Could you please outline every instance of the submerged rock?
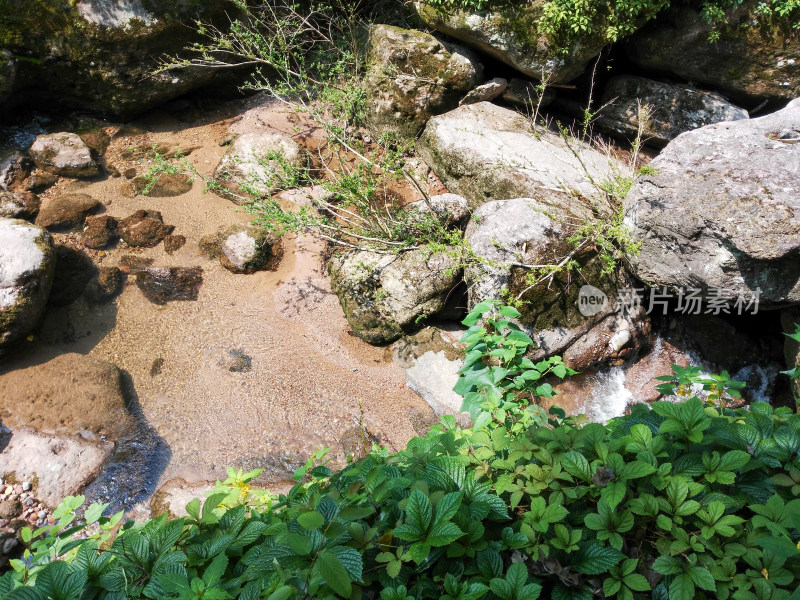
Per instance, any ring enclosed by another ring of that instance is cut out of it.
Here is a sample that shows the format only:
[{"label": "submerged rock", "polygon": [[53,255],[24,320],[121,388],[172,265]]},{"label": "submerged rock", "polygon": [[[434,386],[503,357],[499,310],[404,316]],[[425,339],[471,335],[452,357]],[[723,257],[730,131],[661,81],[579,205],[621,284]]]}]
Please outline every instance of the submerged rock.
[{"label": "submerged rock", "polygon": [[136,272],[136,283],[147,299],[156,304],[164,304],[170,301],[196,301],[203,281],[202,276],[203,271],[201,267],[148,267]]},{"label": "submerged rock", "polygon": [[40,202],[38,196],[32,192],[28,191],[7,191],[0,189],[0,217],[30,220],[34,218],[38,212],[40,207]]},{"label": "submerged rock", "polygon": [[379,133],[390,131],[412,138],[416,137],[429,118],[455,108],[460,98],[481,80],[483,68],[477,56],[473,52],[438,39],[428,33],[385,25],[376,25],[370,28],[366,60],[368,73],[365,80],[369,123]]},{"label": "submerged rock", "polygon": [[82,240],[83,244],[88,248],[95,249],[102,249],[118,238],[118,220],[109,215],[86,216]]},{"label": "submerged rock", "polygon": [[186,241],[185,236],[181,235],[169,235],[164,238],[164,249],[167,254],[172,254],[177,251],[185,245]]},{"label": "submerged rock", "polygon": [[613,178],[617,172],[625,172],[620,163],[578,140],[564,139],[556,133],[534,125],[525,117],[514,111],[483,102],[460,107],[448,113],[430,119],[417,145],[418,151],[450,191],[466,197],[473,209],[488,201],[520,197],[531,198],[558,211],[561,215],[566,211],[577,218],[587,218],[591,213],[587,199],[592,199],[596,209],[603,209],[604,198],[596,184]]},{"label": "submerged rock", "polygon": [[252,273],[259,270],[276,270],[283,254],[282,238],[273,232],[263,228],[244,225],[233,225],[219,235],[220,249],[220,262],[225,268],[234,273]]},{"label": "submerged rock", "polygon": [[156,211],[139,210],[128,217],[120,221],[118,225],[118,232],[123,241],[130,246],[139,247],[154,247],[174,230],[174,226],[166,225],[160,212]]},{"label": "submerged rock", "polygon": [[27,427],[48,435],[67,436],[78,436],[94,441],[105,438],[115,440],[134,431],[136,423],[128,411],[125,397],[122,390],[120,370],[113,364],[75,353],[61,354],[50,361],[32,366],[24,366],[6,371],[0,379],[0,411],[6,424],[13,429]]},{"label": "submerged rock", "polygon": [[55,255],[52,238],[47,231],[21,220],[0,218],[0,348],[23,338],[32,330],[42,316],[52,284],[55,265]]},{"label": "submerged rock", "polygon": [[86,194],[75,193],[58,196],[45,200],[41,206],[35,222],[37,225],[51,229],[71,229],[82,225],[87,215],[97,210],[102,205],[99,201]]},{"label": "submerged rock", "polygon": [[[605,88],[602,103],[604,107],[597,119],[597,125],[606,132],[624,139],[634,140],[642,126],[642,142],[663,146],[683,132],[718,122],[739,120],[749,118],[748,112],[733,105],[718,94],[697,89],[691,86],[664,83],[640,77],[630,76],[618,76],[609,81]],[[650,111],[649,119],[641,123],[640,107],[647,105]]]},{"label": "submerged rock", "polygon": [[239,136],[233,141],[214,172],[214,177],[227,191],[220,191],[221,195],[239,204],[245,202],[251,196],[261,197],[268,196],[283,188],[284,181],[294,176],[296,170],[301,169],[305,164],[306,157],[300,146],[287,134],[269,131],[247,133]]},{"label": "submerged rock", "polygon": [[333,257],[329,264],[332,289],[337,295],[346,317],[356,336],[372,344],[382,344],[394,341],[403,333],[418,328],[425,319],[436,314],[444,308],[448,295],[460,281],[460,264],[459,251],[453,247],[444,252],[432,253],[426,250],[414,250],[394,255],[355,250]]},{"label": "submerged rock", "polygon": [[740,297],[746,306],[757,297],[762,306],[800,303],[800,172],[800,100],[795,100],[782,110],[761,118],[711,125],[683,134],[671,143],[649,164],[654,173],[642,177],[634,184],[626,199],[625,221],[641,244],[639,254],[628,257],[633,273],[649,286],[687,292],[696,289],[700,295],[726,297],[729,311],[738,311],[733,305]]},{"label": "submerged rock", "polygon": [[48,302],[52,306],[65,306],[77,300],[83,293],[88,283],[97,273],[97,269],[89,256],[83,252],[59,244],[56,248],[56,265],[52,288]]},{"label": "submerged rock", "polygon": [[37,167],[51,172],[59,176],[74,177],[92,177],[100,173],[100,167],[92,156],[90,149],[77,134],[66,132],[56,133],[38,136],[29,151]]},{"label": "submerged rock", "polygon": [[88,283],[84,291],[84,295],[88,301],[94,304],[102,304],[108,302],[116,296],[121,291],[123,283],[123,275],[120,268],[111,266],[113,267],[100,267],[95,275]]}]

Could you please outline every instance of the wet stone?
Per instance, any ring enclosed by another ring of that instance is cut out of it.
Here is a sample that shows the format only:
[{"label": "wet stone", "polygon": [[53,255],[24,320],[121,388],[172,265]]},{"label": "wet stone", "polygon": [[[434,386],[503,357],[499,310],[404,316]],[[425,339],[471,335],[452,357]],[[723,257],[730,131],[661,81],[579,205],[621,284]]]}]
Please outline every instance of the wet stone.
[{"label": "wet stone", "polygon": [[234,372],[247,372],[251,371],[252,363],[252,358],[240,349],[231,349],[224,354],[220,361],[220,365],[227,370]]},{"label": "wet stone", "polygon": [[181,235],[169,235],[164,238],[164,248],[167,253],[171,255],[185,245],[186,241],[185,236]]},{"label": "wet stone", "polygon": [[16,218],[28,220],[34,218],[40,208],[40,202],[37,195],[28,191],[21,191],[13,192],[0,189],[0,217]]},{"label": "wet stone", "polygon": [[27,190],[37,193],[41,193],[54,185],[58,180],[58,176],[49,172],[41,170],[36,170],[28,179],[26,183]]},{"label": "wet stone", "polygon": [[190,301],[197,300],[202,282],[202,267],[148,267],[136,273],[136,283],[147,299],[156,304],[164,304],[170,301]]},{"label": "wet stone", "polygon": [[119,223],[115,218],[108,215],[99,215],[86,217],[82,242],[87,248],[100,249],[105,247],[118,237],[117,228]]},{"label": "wet stone", "polygon": [[154,359],[149,372],[152,377],[158,376],[162,373],[163,367],[165,363],[165,359],[161,357]]},{"label": "wet stone", "polygon": [[174,227],[164,224],[162,214],[158,211],[152,211],[140,210],[119,222],[119,235],[129,246],[146,247],[155,247],[163,238],[172,233]]},{"label": "wet stone", "polygon": [[123,275],[120,268],[111,266],[113,267],[100,267],[98,273],[88,284],[84,292],[85,297],[91,302],[95,304],[102,304],[107,302],[114,298],[122,289]]},{"label": "wet stone", "polygon": [[152,265],[155,259],[149,257],[145,257],[129,254],[125,254],[120,259],[120,265],[130,270],[134,271],[143,269]]}]

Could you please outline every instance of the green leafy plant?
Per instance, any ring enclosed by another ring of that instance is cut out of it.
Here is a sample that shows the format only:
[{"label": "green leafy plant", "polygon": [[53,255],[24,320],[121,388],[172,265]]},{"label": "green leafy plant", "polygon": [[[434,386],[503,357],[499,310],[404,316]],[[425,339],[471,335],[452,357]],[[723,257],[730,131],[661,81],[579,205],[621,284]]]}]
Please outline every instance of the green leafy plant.
[{"label": "green leafy plant", "polygon": [[[464,430],[448,415],[424,437],[412,438],[404,450],[394,453],[378,448],[335,474],[326,467],[326,451],[319,451],[295,473],[296,484],[286,495],[272,496],[268,504],[256,503],[245,488],[256,474],[233,471],[206,500],[189,503],[186,517],[125,524],[109,537],[120,516],[101,518],[103,504],[89,508],[85,518],[101,525],[98,533],[73,523],[81,498],[68,498],[57,513],[59,525],[23,534],[30,548],[0,580],[0,599],[147,598],[169,599],[344,598],[487,600],[585,599],[654,600],[798,600],[800,590],[800,414],[760,402],[731,410],[718,400],[742,386],[726,377],[706,377],[687,400],[633,406],[628,414],[601,426],[553,407],[546,413],[534,405],[542,376],[558,376],[559,360],[540,367],[526,363],[521,351],[529,345],[513,325],[515,310],[492,305],[479,308],[468,319],[472,367],[461,374],[459,391],[470,396],[476,422]],[[675,374],[661,385],[697,384],[698,373],[674,367]]]}]

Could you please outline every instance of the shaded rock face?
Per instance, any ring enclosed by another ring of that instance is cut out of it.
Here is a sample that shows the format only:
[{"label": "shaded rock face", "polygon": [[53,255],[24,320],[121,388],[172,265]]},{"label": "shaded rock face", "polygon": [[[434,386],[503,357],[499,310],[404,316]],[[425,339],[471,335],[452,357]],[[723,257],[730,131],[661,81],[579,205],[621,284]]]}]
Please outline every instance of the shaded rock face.
[{"label": "shaded rock face", "polygon": [[276,270],[283,254],[282,238],[274,233],[262,228],[243,225],[234,225],[219,235],[220,247],[220,263],[231,272],[240,274],[251,273],[260,270]]},{"label": "shaded rock face", "polygon": [[687,291],[696,289],[706,296],[724,294],[732,299],[752,299],[758,292],[761,306],[800,303],[800,117],[800,100],[795,100],[782,110],[761,118],[708,126],[679,136],[650,164],[656,173],[643,177],[633,186],[626,199],[625,222],[642,245],[639,253],[628,259],[634,274],[647,285]]},{"label": "shaded rock face", "polygon": [[264,197],[272,194],[281,189],[281,178],[291,175],[291,170],[304,166],[306,157],[300,146],[287,134],[266,131],[243,134],[239,136],[231,143],[216,169],[213,176],[233,194],[221,192],[223,196],[237,203],[245,202],[248,195]]},{"label": "shaded rock face", "polygon": [[55,306],[64,306],[70,304],[83,294],[84,290],[91,279],[96,275],[97,269],[91,259],[83,252],[59,244],[56,248],[56,268],[48,303]]},{"label": "shaded rock face", "polygon": [[13,92],[17,69],[15,57],[10,51],[0,51],[0,105],[10,97]]},{"label": "shaded rock face", "polygon": [[[199,87],[231,78],[212,69],[190,68],[154,74],[159,59],[165,55],[175,55],[197,37],[193,27],[185,25],[197,20],[227,23],[226,12],[232,17],[237,14],[233,3],[226,0],[204,0],[200,2],[156,2],[152,0],[86,0],[68,4],[60,0],[3,0],[0,4],[0,50],[14,56],[32,59],[0,62],[0,102],[7,95],[7,105],[14,106],[33,98],[40,101],[46,98],[57,99],[60,106],[85,110],[87,106],[100,113],[126,119]],[[8,77],[9,68],[13,67],[13,77]],[[13,81],[9,91],[9,78]]]},{"label": "shaded rock face", "polygon": [[29,151],[37,167],[43,169],[60,176],[73,177],[92,177],[100,173],[100,167],[91,155],[91,150],[77,134],[65,132],[37,136]]},{"label": "shaded rock face", "polygon": [[[605,88],[602,102],[605,106],[597,120],[598,126],[612,135],[629,140],[635,139],[641,125],[643,142],[663,146],[681,133],[714,123],[740,120],[749,118],[748,112],[733,105],[718,94],[704,91],[685,85],[668,84],[640,77],[630,76],[618,76],[609,81]],[[640,107],[645,105],[652,111],[649,119],[642,123],[640,117]]]},{"label": "shaded rock face", "polygon": [[538,35],[536,23],[542,13],[543,0],[537,0],[531,3],[512,2],[489,10],[450,9],[444,10],[430,6],[425,2],[415,1],[413,5],[417,13],[425,24],[501,61],[528,76],[538,79],[548,75],[552,83],[568,82],[583,73],[589,62],[600,53],[606,43],[600,36],[580,38],[562,54],[543,36]]},{"label": "shaded rock face", "polygon": [[26,191],[7,191],[0,189],[0,217],[3,217],[28,220],[34,218],[38,212],[40,206],[40,202],[38,196],[32,192]]},{"label": "shaded rock face", "polygon": [[396,340],[403,332],[415,329],[422,320],[439,312],[444,308],[448,293],[456,286],[460,279],[459,259],[444,253],[432,254],[424,250],[416,250],[394,255],[385,255],[372,252],[355,250],[335,256],[329,264],[332,289],[338,296],[348,322],[357,336],[371,344],[384,344]]},{"label": "shaded rock face", "polygon": [[671,73],[685,79],[729,94],[735,99],[766,98],[776,100],[786,100],[800,96],[800,33],[789,31],[791,24],[784,22],[778,26],[760,25],[756,10],[759,3],[755,0],[746,0],[741,7],[727,14],[728,25],[720,28],[720,40],[714,43],[708,42],[711,26],[696,10],[685,8],[667,12],[632,37],[628,45],[628,53],[633,62],[650,71]]},{"label": "shaded rock face", "polygon": [[36,219],[36,225],[57,230],[74,228],[84,223],[85,217],[100,207],[100,202],[88,195],[76,193],[53,197],[46,200],[42,204]]},{"label": "shaded rock face", "polygon": [[512,78],[503,92],[502,99],[506,102],[515,106],[531,109],[536,107],[543,108],[552,103],[555,98],[555,91],[551,88],[541,89],[538,83],[528,80],[516,78]]},{"label": "shaded rock face", "polygon": [[96,441],[104,437],[115,440],[134,431],[137,423],[128,412],[121,384],[119,369],[111,363],[74,353],[60,355],[48,362],[28,367],[9,370],[0,377],[0,411],[6,424],[13,429],[24,427],[32,428],[39,432],[64,436],[79,436]]},{"label": "shaded rock face", "polygon": [[459,103],[459,105],[472,104],[485,101],[490,102],[503,94],[508,86],[508,80],[498,77],[478,86],[466,94]]},{"label": "shaded rock face", "polygon": [[442,41],[427,33],[385,25],[377,25],[370,28],[366,61],[368,74],[365,80],[368,109],[368,118],[373,129],[381,133],[391,131],[407,137],[416,137],[429,118],[455,108],[463,95],[474,87],[481,80],[483,68],[477,56],[471,51]]},{"label": "shaded rock face", "polygon": [[170,301],[192,301],[197,300],[202,282],[202,267],[148,267],[136,272],[136,283],[147,299],[156,304],[162,305]]},{"label": "shaded rock face", "polygon": [[578,217],[587,215],[588,208],[572,200],[575,195],[588,199],[599,195],[589,178],[599,182],[612,177],[614,172],[624,172],[624,167],[591,147],[576,140],[570,142],[572,150],[558,134],[531,124],[529,120],[515,111],[484,102],[460,107],[448,113],[430,119],[417,146],[421,155],[449,190],[466,197],[473,209],[488,201],[520,197],[530,198],[561,211],[567,206]]},{"label": "shaded rock face", "polygon": [[159,211],[150,211],[140,210],[118,222],[118,232],[123,241],[130,246],[145,247],[154,247],[174,230],[174,226],[166,225],[163,221],[163,217]]},{"label": "shaded rock face", "polygon": [[55,259],[52,238],[45,230],[20,220],[0,218],[0,353],[2,347],[25,337],[38,322],[43,312],[52,284]]},{"label": "shaded rock face", "polygon": [[[602,261],[591,253],[579,253],[573,257],[580,264],[580,276],[572,277],[566,272],[559,273],[548,282],[531,287],[527,277],[531,271],[510,263],[529,265],[557,264],[575,247],[565,240],[573,233],[567,224],[555,221],[532,199],[519,198],[510,200],[488,202],[475,211],[465,233],[465,238],[475,255],[481,259],[466,270],[470,308],[486,299],[500,299],[508,295],[522,300],[520,324],[526,329],[537,344],[533,354],[535,359],[559,353],[572,368],[580,369],[606,362],[615,363],[630,355],[644,340],[650,328],[641,310],[629,314],[616,304],[622,289],[634,286],[621,274],[604,274]],[[581,306],[582,299],[589,291],[604,301],[592,306]]]}]

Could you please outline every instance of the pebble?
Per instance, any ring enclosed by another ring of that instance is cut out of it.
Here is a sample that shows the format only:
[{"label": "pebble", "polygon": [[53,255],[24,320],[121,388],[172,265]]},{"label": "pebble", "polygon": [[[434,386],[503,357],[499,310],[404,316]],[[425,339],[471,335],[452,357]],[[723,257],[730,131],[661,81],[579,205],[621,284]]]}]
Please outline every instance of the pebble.
[{"label": "pebble", "polygon": [[42,510],[38,512],[38,515],[39,519],[45,519],[48,515],[47,511],[43,510]]},{"label": "pebble", "polygon": [[29,491],[32,489],[32,485],[31,482],[25,481],[22,485],[23,491]]},{"label": "pebble", "polygon": [[12,495],[14,490],[13,486],[9,485],[10,486],[7,486],[5,490],[4,495],[8,496]]}]

